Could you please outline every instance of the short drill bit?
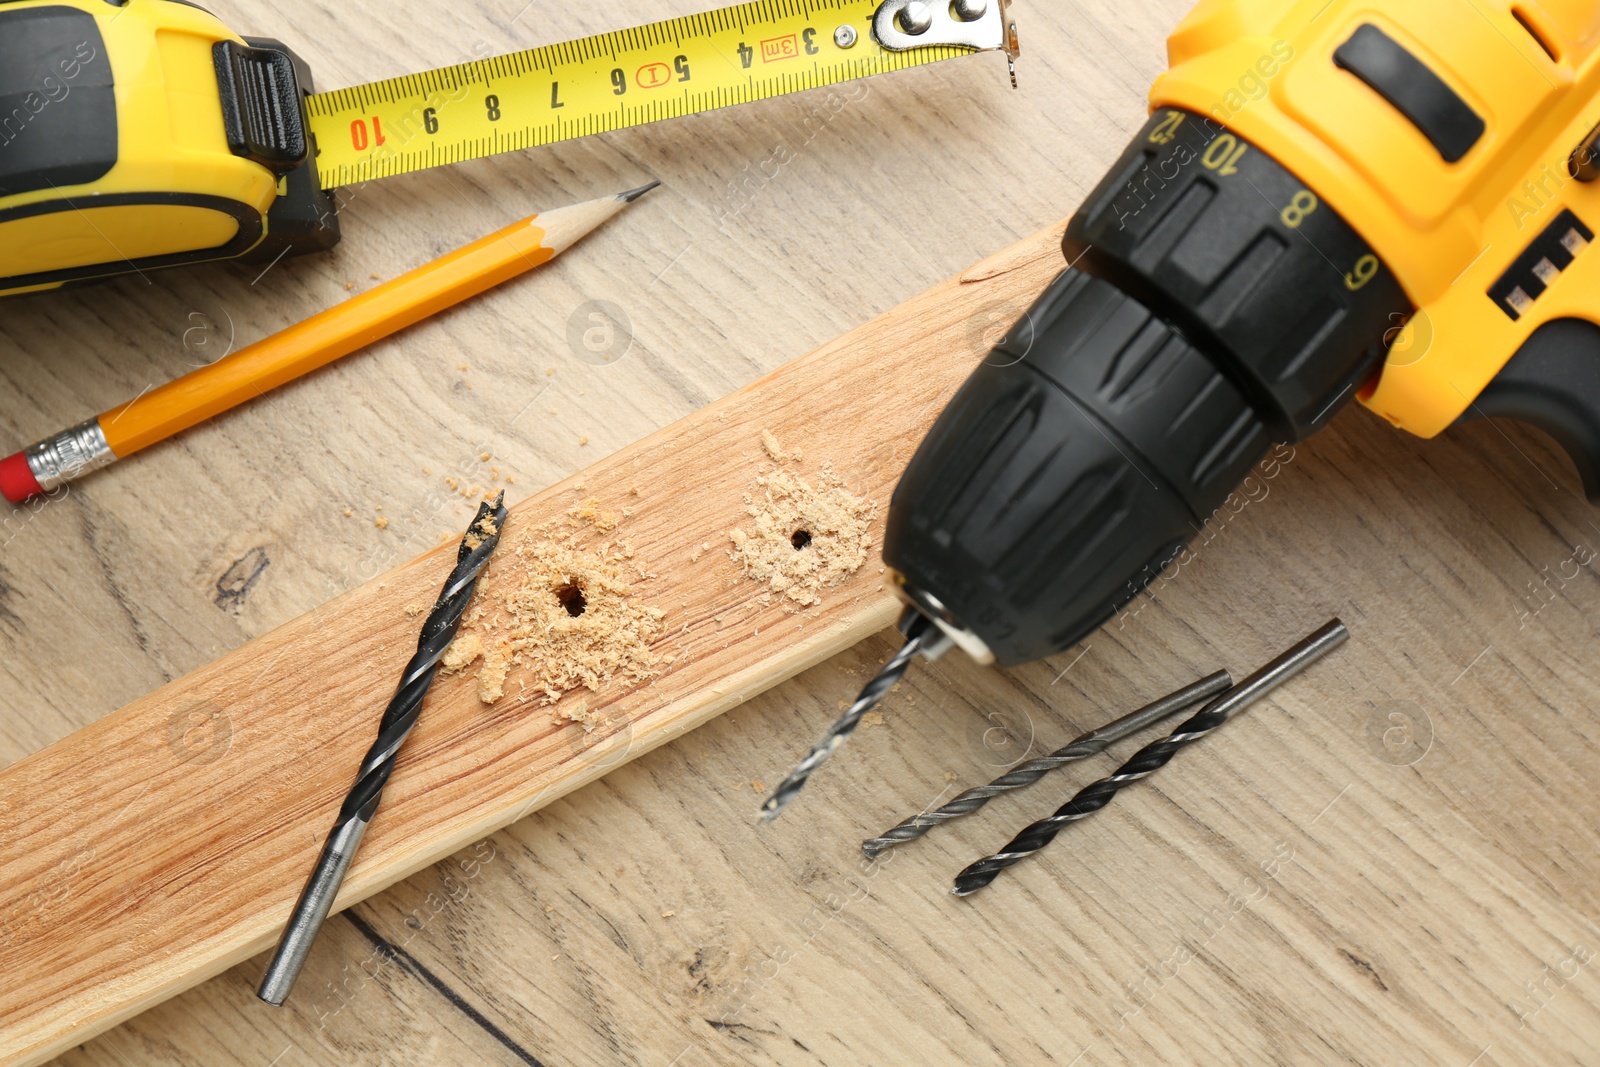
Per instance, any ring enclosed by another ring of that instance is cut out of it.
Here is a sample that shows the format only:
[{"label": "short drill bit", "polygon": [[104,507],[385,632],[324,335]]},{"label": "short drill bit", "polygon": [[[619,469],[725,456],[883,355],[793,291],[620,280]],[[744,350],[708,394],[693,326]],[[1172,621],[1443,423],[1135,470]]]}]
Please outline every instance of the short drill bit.
[{"label": "short drill bit", "polygon": [[973,863],[956,875],[951,894],[964,897],[990,884],[1002,870],[1045,848],[1063,828],[1104,808],[1120,789],[1144,778],[1166,764],[1179,750],[1207,736],[1248,706],[1346,641],[1350,635],[1340,620],[1334,619],[1247,678],[1238,686],[1214,700],[1165,738],[1144,747],[1111,775],[1082,789],[1053,815],[1027,826],[1000,852]]},{"label": "short drill bit", "polygon": [[776,818],[804,787],[808,778],[847,740],[857,727],[862,717],[884,697],[904,675],[914,657],[924,644],[926,630],[919,630],[911,635],[892,659],[867,683],[854,703],[835,722],[824,736],[777,787],[761,806],[761,821],[766,822]]},{"label": "short drill bit", "polygon": [[456,633],[479,576],[497,546],[507,513],[501,492],[492,503],[482,503],[461,544],[456,565],[421,629],[417,651],[405,668],[402,679],[379,724],[378,737],[363,759],[356,781],[344,801],[317,862],[302,891],[258,989],[258,998],[274,1005],[283,1005],[307,958],[314,939],[330,909],[393,770],[396,755],[415,722],[440,660]]},{"label": "short drill bit", "polygon": [[967,790],[939,808],[914,815],[877,837],[862,842],[862,850],[870,859],[889,848],[924,836],[935,826],[977,811],[995,796],[1031,785],[1058,767],[1099,754],[1111,745],[1229,689],[1234,684],[1228,671],[1219,671],[1093,731],[1088,732],[1048,755],[1018,764],[988,784]]}]

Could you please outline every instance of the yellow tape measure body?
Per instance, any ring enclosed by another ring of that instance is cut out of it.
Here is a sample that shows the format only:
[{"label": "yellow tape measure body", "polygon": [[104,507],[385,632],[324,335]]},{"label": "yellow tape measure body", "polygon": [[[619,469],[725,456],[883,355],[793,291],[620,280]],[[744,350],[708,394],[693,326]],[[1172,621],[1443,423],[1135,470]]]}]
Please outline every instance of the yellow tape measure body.
[{"label": "yellow tape measure body", "polygon": [[880,0],[757,0],[741,5],[340,90],[311,95],[307,103],[321,185],[330,188],[768,98],[970,54],[971,48],[939,46],[906,51],[887,51],[873,38],[872,21]]}]

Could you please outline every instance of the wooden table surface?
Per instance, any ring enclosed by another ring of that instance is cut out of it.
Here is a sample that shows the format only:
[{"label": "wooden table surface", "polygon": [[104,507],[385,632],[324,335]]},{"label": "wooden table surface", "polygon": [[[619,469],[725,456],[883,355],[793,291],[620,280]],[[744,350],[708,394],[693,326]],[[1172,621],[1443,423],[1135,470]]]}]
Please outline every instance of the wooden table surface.
[{"label": "wooden table surface", "polygon": [[[1600,885],[1596,871],[1595,578],[1600,523],[1554,445],[1511,424],[1482,422],[1421,443],[1356,410],[1289,457],[1246,506],[1209,526],[1192,561],[1115,625],[1053,660],[1002,672],[953,656],[918,666],[784,820],[754,827],[761,782],[774,782],[894,647],[884,633],[332,920],[288,1008],[268,1009],[252,995],[264,959],[248,962],[80,1046],[62,1064],[785,1064],[1415,1063],[1448,1066],[1589,1063],[1600,1040]],[[661,179],[665,186],[560,262],[77,486],[60,501],[0,516],[0,759],[11,762],[459,531],[470,509],[443,479],[514,473],[513,498],[557,481],[1072,211],[1137,126],[1184,0],[1017,2],[1024,54],[1016,92],[995,55],[345,190],[344,242],[331,257],[160,274],[0,305],[0,436],[16,445],[73,422],[527,213]],[[869,866],[857,842],[908,813],[1221,665],[1243,674],[1335,613],[1350,624],[1351,645],[975,899],[948,897],[949,875],[1114,762],[1105,757]],[[563,8],[544,0],[212,3],[240,33],[279,36],[310,61],[324,89],[697,10],[683,0],[622,0]],[[568,342],[597,300],[627,318],[609,360]],[[178,743],[225,746],[202,728]]]}]

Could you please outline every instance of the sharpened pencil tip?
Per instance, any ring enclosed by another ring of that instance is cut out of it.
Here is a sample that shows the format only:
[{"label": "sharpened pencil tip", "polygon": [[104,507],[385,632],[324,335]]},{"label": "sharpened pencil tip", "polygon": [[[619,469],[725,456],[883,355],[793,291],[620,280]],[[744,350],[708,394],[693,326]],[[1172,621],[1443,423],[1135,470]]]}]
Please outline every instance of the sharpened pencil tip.
[{"label": "sharpened pencil tip", "polygon": [[645,185],[618,195],[617,199],[626,203],[630,203],[662,184],[659,180],[654,180]]}]

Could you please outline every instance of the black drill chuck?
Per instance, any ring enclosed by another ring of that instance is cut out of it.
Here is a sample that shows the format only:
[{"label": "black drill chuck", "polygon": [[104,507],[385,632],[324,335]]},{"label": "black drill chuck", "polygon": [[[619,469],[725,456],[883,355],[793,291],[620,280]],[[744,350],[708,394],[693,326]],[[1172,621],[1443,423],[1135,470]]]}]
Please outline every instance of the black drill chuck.
[{"label": "black drill chuck", "polygon": [[908,598],[972,649],[1010,665],[1051,655],[1081,640],[1130,601],[1169,564],[1275,441],[1297,441],[1324,425],[1379,366],[1389,334],[1414,310],[1395,279],[1368,245],[1317,195],[1262,151],[1199,115],[1159,111],[1069,224],[1064,250],[1073,263],[1010,331],[958,393],[914,456],[891,501],[884,553]]}]

